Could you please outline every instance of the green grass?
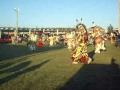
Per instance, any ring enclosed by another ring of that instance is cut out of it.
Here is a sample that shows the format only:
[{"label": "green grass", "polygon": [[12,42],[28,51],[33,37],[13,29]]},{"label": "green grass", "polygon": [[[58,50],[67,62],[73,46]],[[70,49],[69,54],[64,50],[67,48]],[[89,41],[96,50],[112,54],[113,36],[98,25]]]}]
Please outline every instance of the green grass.
[{"label": "green grass", "polygon": [[71,52],[66,48],[68,47],[58,45],[56,46],[50,47],[46,46],[41,48],[38,48],[37,51],[31,52],[29,51],[27,46],[24,44],[19,44],[15,46],[14,46],[10,44],[0,44],[0,90],[87,90],[116,90],[120,89],[120,66],[119,68],[120,62],[120,47],[116,47],[112,46],[108,40],[106,43],[107,51],[101,51],[101,54],[94,54],[94,46],[92,45],[88,46],[88,50],[89,56],[94,60],[89,65],[80,63],[77,65],[73,65],[71,59],[70,60],[71,54]]}]

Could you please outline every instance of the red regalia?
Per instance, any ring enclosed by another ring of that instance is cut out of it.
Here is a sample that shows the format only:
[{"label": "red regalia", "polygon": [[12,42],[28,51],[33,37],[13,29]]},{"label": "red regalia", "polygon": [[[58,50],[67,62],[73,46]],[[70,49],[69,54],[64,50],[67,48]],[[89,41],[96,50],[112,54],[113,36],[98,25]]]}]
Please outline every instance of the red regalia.
[{"label": "red regalia", "polygon": [[36,44],[37,47],[42,47],[43,45],[44,44],[40,41],[39,40]]},{"label": "red regalia", "polygon": [[42,47],[43,45],[41,37],[40,37],[38,41],[36,43],[37,48],[38,47]]}]

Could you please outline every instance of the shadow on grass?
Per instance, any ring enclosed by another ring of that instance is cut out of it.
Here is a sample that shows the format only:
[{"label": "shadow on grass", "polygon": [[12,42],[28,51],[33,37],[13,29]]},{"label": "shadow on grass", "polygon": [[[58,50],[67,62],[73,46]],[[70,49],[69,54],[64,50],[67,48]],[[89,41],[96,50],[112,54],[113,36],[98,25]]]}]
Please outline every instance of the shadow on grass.
[{"label": "shadow on grass", "polygon": [[29,51],[28,46],[26,45],[19,44],[14,46],[11,44],[0,44],[0,61],[3,61],[9,59],[18,57],[22,56],[29,55],[36,53],[45,52],[52,50],[56,50],[64,48],[64,46],[59,45],[51,47],[47,46],[40,47],[40,49],[38,46],[37,50],[32,52],[33,51]]},{"label": "shadow on grass", "polygon": [[110,65],[104,64],[86,64],[71,78],[65,85],[60,87],[60,86],[56,89],[59,90],[120,90],[120,71],[119,66],[120,65],[116,64],[116,60],[113,58],[111,59],[111,63]]},{"label": "shadow on grass", "polygon": [[0,71],[0,75],[1,74],[12,72],[17,72],[26,67],[31,63],[31,61],[28,61],[21,63],[15,66],[5,70]]},{"label": "shadow on grass", "polygon": [[6,63],[1,63],[0,65],[0,69],[4,69],[13,65],[14,64],[24,61],[28,59],[29,58],[25,56],[25,57],[20,58],[20,59],[9,61]]},{"label": "shadow on grass", "polygon": [[[39,68],[51,60],[47,60],[39,64],[32,66],[21,71],[16,72],[13,74],[8,76],[1,79],[0,80],[0,85],[5,83],[23,74],[30,72]],[[26,62],[24,63],[29,64],[31,62]],[[19,66],[18,65],[18,67],[19,67]]]}]

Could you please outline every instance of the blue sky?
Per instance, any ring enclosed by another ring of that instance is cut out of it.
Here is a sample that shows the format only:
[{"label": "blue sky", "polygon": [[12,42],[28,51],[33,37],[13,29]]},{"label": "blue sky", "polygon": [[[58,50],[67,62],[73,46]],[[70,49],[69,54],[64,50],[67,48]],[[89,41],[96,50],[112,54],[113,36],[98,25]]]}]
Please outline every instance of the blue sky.
[{"label": "blue sky", "polygon": [[76,19],[80,20],[82,17],[83,21],[82,21],[86,26],[88,28],[92,26],[92,22],[94,21],[96,25],[100,26],[106,29],[111,23],[113,27],[116,28],[118,27],[118,0],[0,0],[0,26],[6,26],[15,27],[16,25],[16,14],[14,10],[15,7],[17,7],[20,9],[19,14],[19,27],[75,27],[76,23]]}]

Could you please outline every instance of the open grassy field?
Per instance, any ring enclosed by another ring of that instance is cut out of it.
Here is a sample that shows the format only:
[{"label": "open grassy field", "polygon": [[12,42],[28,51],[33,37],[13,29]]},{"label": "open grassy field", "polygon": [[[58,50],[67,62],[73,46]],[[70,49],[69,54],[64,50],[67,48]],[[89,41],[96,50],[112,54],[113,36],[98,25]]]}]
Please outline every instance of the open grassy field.
[{"label": "open grassy field", "polygon": [[92,45],[88,46],[88,50],[89,56],[94,60],[89,64],[84,64],[80,63],[77,65],[73,65],[71,59],[70,60],[71,53],[67,48],[67,47],[59,45],[51,47],[46,46],[41,48],[38,48],[37,51],[31,52],[30,52],[25,44],[19,44],[15,46],[14,46],[10,44],[0,44],[0,90],[120,90],[120,47],[116,47],[112,45],[111,45],[109,41],[106,42],[107,51],[102,51],[101,54],[94,54],[94,46]]}]

